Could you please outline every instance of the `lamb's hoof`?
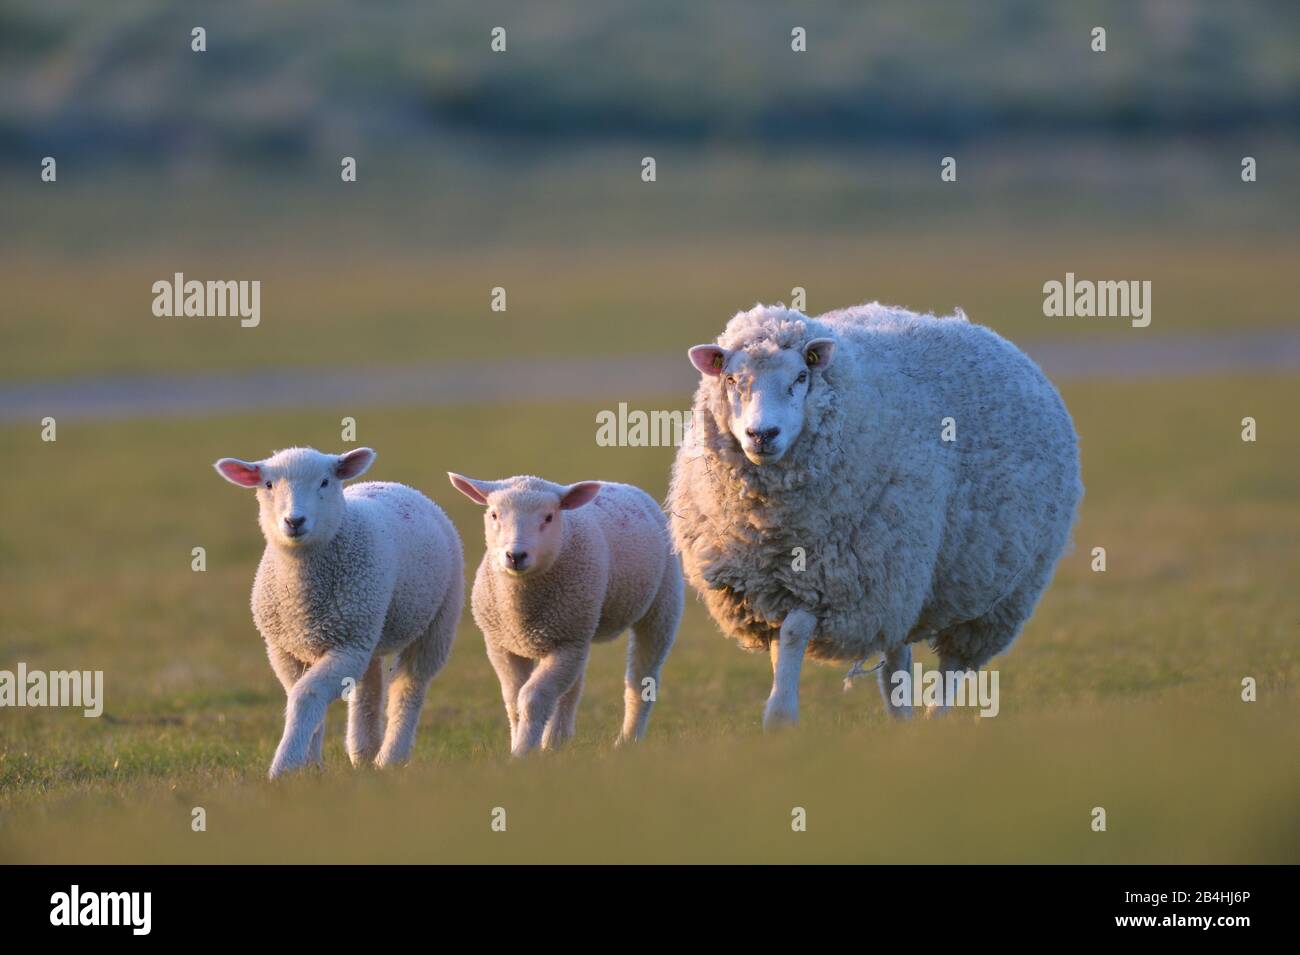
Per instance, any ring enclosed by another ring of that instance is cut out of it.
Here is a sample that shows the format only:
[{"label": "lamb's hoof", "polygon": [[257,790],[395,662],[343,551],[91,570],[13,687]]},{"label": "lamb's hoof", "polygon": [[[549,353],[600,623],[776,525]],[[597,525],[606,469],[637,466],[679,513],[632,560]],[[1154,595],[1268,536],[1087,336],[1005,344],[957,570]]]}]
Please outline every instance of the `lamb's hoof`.
[{"label": "lamb's hoof", "polygon": [[381,763],[378,749],[370,752],[349,753],[349,758],[353,767],[359,769],[373,766],[381,768],[388,763]]},{"label": "lamb's hoof", "polygon": [[411,753],[399,754],[381,749],[374,757],[370,765],[379,770],[387,770],[399,768],[408,764],[411,758]]}]

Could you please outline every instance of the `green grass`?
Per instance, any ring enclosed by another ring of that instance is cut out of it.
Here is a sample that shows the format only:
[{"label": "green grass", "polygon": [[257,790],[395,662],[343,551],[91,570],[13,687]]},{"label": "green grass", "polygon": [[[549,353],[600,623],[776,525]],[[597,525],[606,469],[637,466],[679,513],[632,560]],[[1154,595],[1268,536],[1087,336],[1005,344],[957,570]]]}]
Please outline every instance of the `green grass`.
[{"label": "green grass", "polygon": [[[7,291],[6,319],[0,319],[0,377],[8,381],[97,374],[178,374],[289,367],[361,367],[410,362],[450,362],[508,357],[675,353],[686,343],[711,340],[735,311],[762,301],[790,301],[793,286],[807,289],[807,308],[814,313],[871,298],[946,313],[961,305],[970,317],[1020,342],[1041,338],[1218,334],[1290,327],[1290,266],[1298,252],[1294,241],[1266,237],[1206,238],[1166,248],[1146,237],[944,234],[925,231],[880,239],[805,236],[790,245],[742,235],[720,243],[713,240],[551,247],[529,242],[494,249],[391,251],[382,256],[290,253],[257,258],[164,249],[75,261],[50,252],[0,262],[0,283]],[[1083,278],[1132,278],[1152,281],[1152,325],[1138,333],[1124,319],[1047,319],[1042,313],[1044,281],[1063,280],[1068,270]],[[235,319],[155,318],[151,284],[178,271],[198,279],[243,278],[261,280],[261,325],[245,330]],[[508,311],[489,310],[491,288],[507,289]]]},{"label": "green grass", "polygon": [[[770,681],[766,662],[727,643],[691,600],[644,748],[613,751],[621,701],[621,649],[596,648],[573,749],[521,764],[509,763],[498,688],[468,615],[450,664],[431,689],[413,765],[397,775],[354,774],[341,750],[342,707],[331,712],[325,775],[274,788],[262,779],[281,728],[282,697],[250,619],[247,596],[261,543],[251,498],[218,479],[208,464],[222,454],[255,455],[296,442],[337,448],[340,411],[60,426],[58,442],[43,445],[34,426],[0,429],[8,478],[0,529],[0,600],[5,608],[0,667],[104,669],[107,704],[101,720],[49,709],[0,711],[0,859],[31,861],[548,860],[1097,861],[1300,861],[1300,731],[1297,471],[1298,377],[1074,383],[1064,391],[1081,433],[1087,490],[1076,544],[1016,648],[999,660],[1003,710],[997,718],[889,725],[873,685],[841,693],[839,670],[814,666],[804,674],[804,726],[788,737],[764,738],[757,723]],[[537,469],[560,481],[594,477],[635,482],[662,496],[671,452],[665,449],[607,449],[594,444],[596,402],[509,408],[408,409],[362,415],[358,438],[381,451],[374,477],[408,481],[442,501],[462,531],[471,564],[481,555],[480,512],[445,485],[446,469],[487,477]],[[680,407],[684,398],[618,398],[642,407]],[[809,832],[790,833],[791,807],[809,809]],[[1239,441],[1242,416],[1259,419],[1259,442]],[[1089,831],[1091,807],[1108,808],[1109,832]],[[1259,681],[1259,703],[1239,702],[1242,677]],[[190,833],[191,807],[208,809],[208,832]],[[489,831],[492,807],[507,808],[508,833]],[[1092,547],[1107,548],[1107,573],[1089,571]],[[190,549],[207,548],[207,573],[190,571]]]}]

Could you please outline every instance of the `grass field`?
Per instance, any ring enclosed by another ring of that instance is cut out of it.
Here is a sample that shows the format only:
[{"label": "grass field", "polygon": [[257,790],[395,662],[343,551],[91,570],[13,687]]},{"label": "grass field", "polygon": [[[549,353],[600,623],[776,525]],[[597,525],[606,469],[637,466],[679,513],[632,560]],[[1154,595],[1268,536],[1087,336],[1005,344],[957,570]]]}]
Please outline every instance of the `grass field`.
[{"label": "grass field", "polygon": [[[889,725],[873,684],[842,693],[839,671],[815,666],[804,675],[804,725],[791,735],[763,737],[757,724],[770,679],[765,659],[736,650],[691,600],[645,745],[632,752],[612,749],[621,703],[621,648],[597,648],[571,751],[511,764],[496,681],[468,614],[450,664],[432,687],[412,767],[390,776],[353,772],[342,751],[342,706],[330,712],[325,774],[274,787],[262,779],[281,728],[282,702],[246,603],[261,543],[252,499],[218,479],[209,463],[222,454],[253,456],[297,442],[336,448],[341,410],[189,420],[60,425],[58,442],[41,443],[33,426],[0,429],[8,470],[0,534],[6,667],[104,669],[107,707],[99,720],[65,710],[8,710],[0,715],[0,859],[12,861],[566,860],[1075,861],[1300,861],[1300,684],[1297,479],[1299,377],[1258,377],[1075,382],[1064,390],[1080,431],[1087,491],[1073,551],[1017,646],[1001,660],[1001,715]],[[663,495],[670,450],[598,448],[594,413],[608,401],[503,409],[486,406],[367,412],[357,438],[381,451],[373,477],[411,482],[444,503],[462,532],[471,565],[483,552],[479,512],[445,485],[446,469],[489,478],[549,461],[549,477],[627,480]],[[682,407],[686,396],[616,396],[638,407]],[[1258,418],[1259,442],[1240,441],[1240,419]],[[1244,676],[1259,681],[1259,703],[1239,701]],[[1089,830],[1092,807],[1108,809],[1108,832]],[[791,833],[792,807],[808,809],[808,832]],[[1107,572],[1089,570],[1092,547],[1107,548]],[[208,810],[207,832],[190,832],[192,807]],[[192,547],[207,548],[207,572],[190,570]],[[496,806],[508,810],[506,834],[488,828]]]},{"label": "grass field", "polygon": [[[664,1],[650,5],[310,1],[206,5],[210,50],[193,51],[189,10],[144,2],[17,0],[0,8],[0,211],[0,669],[103,670],[105,713],[0,707],[0,862],[349,861],[1300,862],[1300,368],[1226,377],[1184,375],[1161,349],[1183,335],[1294,343],[1300,152],[1294,3],[813,3]],[[1098,344],[1088,371],[1140,340],[1125,378],[1061,377],[1080,434],[1086,490],[1075,543],[1018,644],[1000,660],[1000,715],[890,724],[871,680],[844,693],[838,668],[807,667],[797,731],[762,734],[769,663],[728,643],[691,598],[644,744],[614,750],[622,703],[622,646],[596,648],[572,746],[512,763],[497,681],[467,612],[450,663],[432,687],[412,765],[396,773],[354,772],[342,751],[343,707],[330,712],[325,770],[271,785],[264,776],[282,729],[284,700],[250,616],[249,591],[262,545],[252,498],[220,480],[210,463],[300,444],[341,451],[340,418],[357,418],[357,441],[380,451],[372,477],[412,483],[445,506],[461,530],[472,571],[482,554],[481,513],[448,486],[444,472],[630,481],[663,498],[672,450],[598,447],[598,409],[687,409],[689,394],[602,394],[599,401],[474,404],[390,408],[269,404],[260,388],[277,369],[378,379],[388,365],[481,372],[477,362],[537,357],[542,388],[559,363],[679,355],[756,301],[788,301],[799,286],[810,314],[867,300],[971,317],[1023,345]],[[74,409],[138,378],[206,376],[264,401],[256,413],[77,419]],[[243,330],[234,318],[155,318],[152,286],[180,271],[189,279],[261,282],[261,325]],[[1151,282],[1151,321],[1045,318],[1042,286],[1070,272],[1082,280]],[[65,388],[80,398],[58,409],[58,441],[43,441],[36,403]],[[497,23],[509,26],[508,56],[488,44]],[[1104,56],[1089,47],[1095,23],[1110,31]],[[1241,441],[1242,418],[1258,420],[1258,441]],[[793,24],[806,28],[807,52],[791,47]],[[342,156],[356,159],[357,181],[342,181]],[[507,290],[508,311],[490,310],[494,288]],[[807,810],[807,832],[791,831],[795,807]],[[1107,831],[1092,831],[1094,807],[1107,810]],[[1258,701],[1242,701],[1244,678],[1257,681]]]},{"label": "grass field", "polygon": [[[454,362],[478,358],[673,353],[687,343],[710,339],[725,318],[757,301],[789,301],[794,285],[806,288],[810,313],[871,297],[946,314],[956,307],[1014,340],[1120,337],[1136,333],[1123,318],[1047,319],[1042,315],[1043,282],[1074,272],[1080,279],[1111,276],[1152,280],[1152,324],[1139,333],[1145,338],[1192,332],[1221,334],[1286,327],[1292,322],[1290,268],[1300,251],[1295,242],[1265,237],[1208,238],[1161,250],[1150,238],[938,237],[926,234],[887,240],[805,239],[788,249],[768,240],[742,239],[718,249],[706,242],[556,249],[530,244],[496,252],[440,250],[426,258],[400,253],[376,259],[310,261],[287,254],[262,263],[157,252],[75,265],[76,282],[61,279],[74,266],[59,257],[19,258],[0,265],[0,282],[10,293],[9,307],[29,320],[3,327],[0,374],[6,380],[112,374],[180,374],[240,368],[373,366],[409,362]],[[150,311],[152,283],[179,270],[189,278],[261,278],[262,324],[238,329],[236,319],[155,318]],[[507,289],[507,312],[490,311],[491,288]]]}]

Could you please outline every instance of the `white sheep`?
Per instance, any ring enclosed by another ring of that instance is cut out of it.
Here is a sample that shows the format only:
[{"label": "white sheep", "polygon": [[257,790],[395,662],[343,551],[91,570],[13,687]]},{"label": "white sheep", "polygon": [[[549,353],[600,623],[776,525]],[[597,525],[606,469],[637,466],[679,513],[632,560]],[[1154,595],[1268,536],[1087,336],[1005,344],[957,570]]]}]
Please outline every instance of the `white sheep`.
[{"label": "white sheep", "polygon": [[624,484],[590,481],[564,486],[524,475],[500,481],[479,481],[449,473],[453,485],[474,502],[485,506],[486,551],[478,569],[472,593],[472,613],[485,638],[487,653],[497,673],[510,726],[512,755],[521,756],[541,745],[549,750],[572,737],[591,643],[611,640],[630,628],[624,695],[625,711],[619,743],[641,739],[659,689],[660,671],[673,643],[683,608],[684,586],[677,560],[672,554],[664,513],[643,490]]},{"label": "white sheep", "polygon": [[881,687],[891,714],[909,716],[910,702],[890,699],[894,674],[910,694],[911,643],[931,639],[945,680],[978,668],[1011,644],[1042,594],[1066,545],[1082,490],[1075,430],[1059,394],[1028,357],[989,329],[954,318],[939,318],[872,303],[811,318],[783,306],[759,306],[734,316],[716,343],[690,348],[690,360],[703,374],[695,396],[692,435],[675,460],[667,508],[684,571],[723,631],[749,649],[770,651],[775,681],[764,714],[765,727],[798,719],[798,683],[803,657],[846,663],[884,653]]},{"label": "white sheep", "polygon": [[[449,519],[432,501],[410,487],[390,482],[366,482],[343,489],[343,483],[367,471],[376,453],[367,447],[334,456],[306,448],[291,448],[255,462],[223,457],[214,466],[231,483],[256,489],[266,546],[253,585],[252,612],[272,665],[288,696],[285,729],[269,771],[271,779],[320,759],[327,704],[341,696],[349,701],[346,748],[354,766],[372,762],[380,768],[408,761],[428,686],[448,658],[463,604],[463,558],[460,539]],[[382,657],[398,655],[391,679],[386,681]]]}]

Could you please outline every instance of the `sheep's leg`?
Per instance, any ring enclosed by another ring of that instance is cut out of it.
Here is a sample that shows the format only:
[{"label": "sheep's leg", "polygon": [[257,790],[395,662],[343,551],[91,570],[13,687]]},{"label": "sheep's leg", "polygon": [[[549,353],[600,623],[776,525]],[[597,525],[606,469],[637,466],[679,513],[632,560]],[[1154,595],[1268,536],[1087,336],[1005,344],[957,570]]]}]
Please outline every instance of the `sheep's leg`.
[{"label": "sheep's leg", "polygon": [[765,730],[798,723],[798,691],[803,659],[808,645],[814,634],[817,619],[808,611],[800,609],[790,612],[783,622],[778,639],[772,640],[770,646],[774,677],[773,687],[764,711],[763,723]]},{"label": "sheep's leg", "polygon": [[453,580],[453,587],[422,636],[410,644],[400,653],[393,678],[387,690],[387,723],[382,744],[374,764],[381,768],[407,763],[410,759],[421,714],[430,683],[445,665],[450,655],[462,605],[462,585],[458,574]]},{"label": "sheep's leg", "polygon": [[354,767],[360,766],[373,760],[381,745],[383,737],[383,714],[384,694],[382,660],[377,654],[372,659],[361,680],[353,689],[349,698],[346,749]]},{"label": "sheep's leg", "polygon": [[517,705],[519,720],[511,755],[523,756],[541,744],[546,725],[550,720],[561,697],[568,692],[584,671],[590,646],[589,641],[584,641],[578,646],[569,646],[558,649],[540,661],[520,691]]},{"label": "sheep's leg", "polygon": [[[308,668],[307,664],[268,644],[267,649],[270,662],[287,695]],[[317,766],[323,766],[323,752],[324,720],[322,720],[313,734],[309,749],[309,760]]]},{"label": "sheep's leg", "polygon": [[912,714],[913,684],[912,661],[912,653],[910,644],[902,644],[886,651],[884,655],[884,664],[879,672],[879,683],[887,714],[899,719],[909,719]]},{"label": "sheep's leg", "polygon": [[517,740],[519,692],[533,671],[535,661],[495,647],[488,640],[487,645],[487,654],[498,676],[509,724],[512,750]]},{"label": "sheep's leg", "polygon": [[[940,652],[937,667],[943,679],[943,686],[946,688],[956,684],[956,677],[974,673],[978,674],[978,667],[957,656]],[[940,717],[949,714],[952,708],[945,696],[943,702],[936,704],[928,704],[925,709],[925,717],[928,719]]]},{"label": "sheep's leg", "polygon": [[576,717],[578,705],[583,689],[583,673],[581,670],[573,684],[560,698],[554,712],[546,724],[542,739],[542,749],[556,749],[574,736],[576,729]]},{"label": "sheep's leg", "polygon": [[658,595],[645,617],[635,625],[629,641],[624,696],[625,708],[623,725],[617,744],[639,740],[644,737],[652,708],[659,695],[662,668],[674,643],[683,608],[684,597],[680,569],[675,558],[670,558]]},{"label": "sheep's leg", "polygon": [[315,661],[289,691],[285,728],[268,774],[273,779],[306,765],[312,754],[313,737],[321,727],[329,703],[340,696],[348,678],[358,683],[363,676],[371,656],[370,647],[363,652],[331,650]]}]

